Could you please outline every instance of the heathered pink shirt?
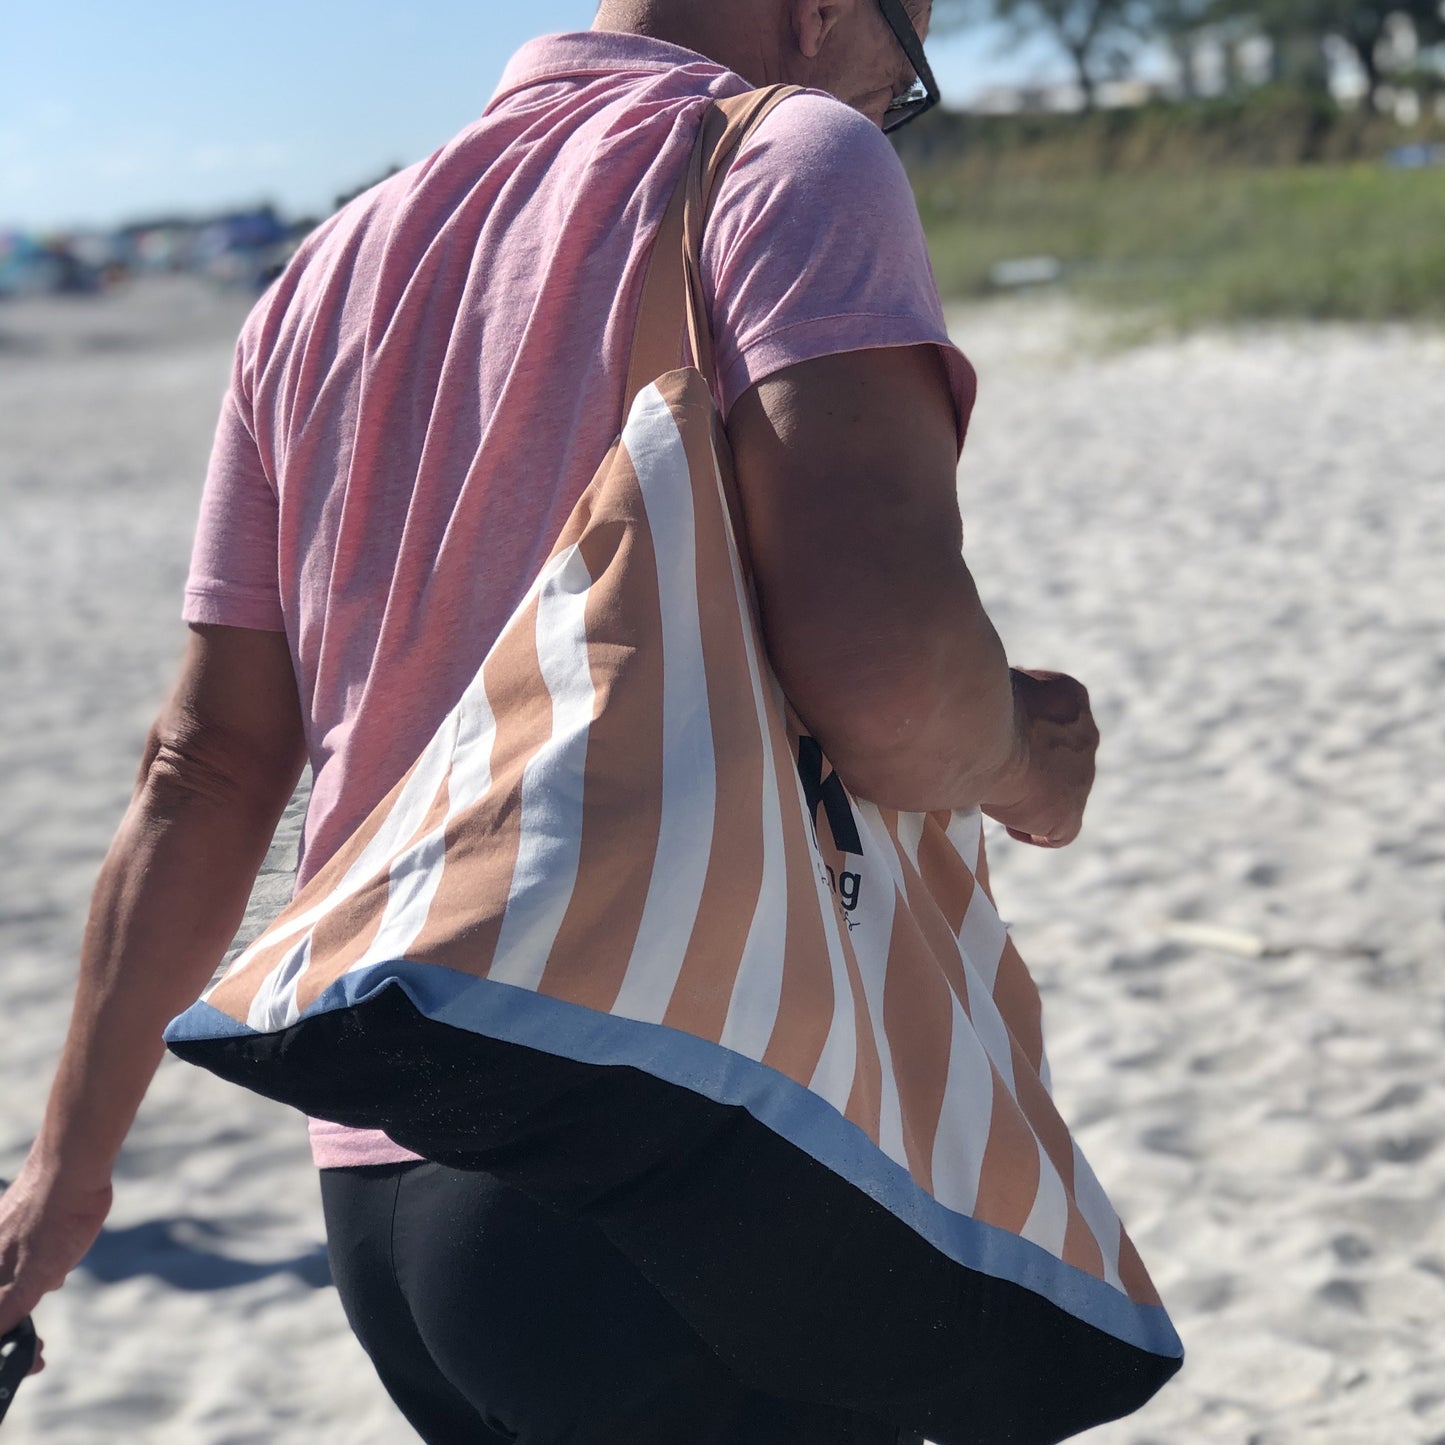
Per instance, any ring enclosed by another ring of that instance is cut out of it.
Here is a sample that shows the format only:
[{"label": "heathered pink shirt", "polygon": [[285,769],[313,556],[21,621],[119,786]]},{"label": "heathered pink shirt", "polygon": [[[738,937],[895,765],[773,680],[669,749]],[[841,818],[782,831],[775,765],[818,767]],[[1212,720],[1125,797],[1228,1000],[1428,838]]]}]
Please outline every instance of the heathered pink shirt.
[{"label": "heathered pink shirt", "polygon": [[[245,323],[211,458],[183,614],[187,621],[286,632],[293,655],[314,782],[298,873],[303,884],[392,788],[452,706],[544,562],[566,518],[620,429],[630,340],[651,240],[693,143],[705,98],[745,92],[747,82],[695,53],[647,38],[591,31],[536,40],[516,54],[484,116],[429,158],[372,189],[319,228]],[[973,372],[949,343],[915,205],[899,160],[876,127],[834,99],[808,92],[780,105],[734,163],[707,233],[704,260],[724,412],[754,382],[796,362],[854,349],[936,342],[947,362],[963,434],[973,397]],[[414,1158],[382,1136],[312,1120],[313,1155],[322,1168]]]}]

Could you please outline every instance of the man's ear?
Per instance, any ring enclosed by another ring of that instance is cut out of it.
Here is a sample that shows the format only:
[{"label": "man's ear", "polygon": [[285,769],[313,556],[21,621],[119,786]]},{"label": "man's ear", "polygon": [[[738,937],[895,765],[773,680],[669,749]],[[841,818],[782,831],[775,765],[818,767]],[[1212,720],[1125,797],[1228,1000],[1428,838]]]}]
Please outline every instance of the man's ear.
[{"label": "man's ear", "polygon": [[792,0],[794,38],[799,50],[808,60],[816,60],[836,26],[856,0]]}]

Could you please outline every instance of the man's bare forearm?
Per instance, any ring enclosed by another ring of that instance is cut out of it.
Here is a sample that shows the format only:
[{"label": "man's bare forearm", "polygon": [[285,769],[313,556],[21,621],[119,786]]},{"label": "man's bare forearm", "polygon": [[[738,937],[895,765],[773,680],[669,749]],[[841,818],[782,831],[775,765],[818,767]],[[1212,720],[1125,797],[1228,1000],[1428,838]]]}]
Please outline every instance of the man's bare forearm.
[{"label": "man's bare forearm", "polygon": [[970,807],[1013,787],[1027,748],[1027,728],[1016,710],[1007,659],[963,559],[957,489],[958,421],[943,364],[934,346],[854,351],[799,364],[767,378],[739,398],[728,419],[745,531],[770,657],[788,697],[850,788],[882,806],[917,811]]},{"label": "man's bare forearm", "polygon": [[890,807],[916,811],[970,807],[997,795],[1024,766],[1024,737],[1004,648],[978,599],[970,576],[960,559],[949,576],[900,588],[899,605],[875,611],[876,636],[862,638],[849,668],[836,667],[835,674],[848,678],[848,694],[836,700],[817,687],[821,705],[811,721],[835,768],[856,794]]},{"label": "man's bare forearm", "polygon": [[86,927],[73,1017],[34,1153],[46,1168],[77,1182],[106,1184],[122,1143],[163,1054],[162,1029],[203,991],[242,919],[249,893],[295,778],[229,778],[196,768],[161,751],[153,754],[101,869]]}]

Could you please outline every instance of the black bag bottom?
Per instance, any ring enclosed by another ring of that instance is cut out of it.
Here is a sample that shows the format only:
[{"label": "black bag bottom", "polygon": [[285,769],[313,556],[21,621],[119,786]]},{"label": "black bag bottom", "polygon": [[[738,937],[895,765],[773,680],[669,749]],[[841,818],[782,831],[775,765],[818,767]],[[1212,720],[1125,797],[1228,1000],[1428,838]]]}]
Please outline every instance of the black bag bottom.
[{"label": "black bag bottom", "polygon": [[485,1170],[548,1206],[594,1223],[747,1383],[772,1395],[843,1406],[922,1433],[940,1445],[1048,1445],[1139,1408],[1178,1370],[1182,1360],[1145,1351],[1081,1321],[1025,1288],[967,1268],[948,1258],[880,1204],[738,1107],[722,1104],[632,1067],[583,1063],[435,1022],[420,1013],[400,987],[393,985],[351,1009],[318,1015],[280,1033],[171,1044],[177,1055],[250,1089],[348,1126],[382,1129],[404,1147],[451,1167]]}]

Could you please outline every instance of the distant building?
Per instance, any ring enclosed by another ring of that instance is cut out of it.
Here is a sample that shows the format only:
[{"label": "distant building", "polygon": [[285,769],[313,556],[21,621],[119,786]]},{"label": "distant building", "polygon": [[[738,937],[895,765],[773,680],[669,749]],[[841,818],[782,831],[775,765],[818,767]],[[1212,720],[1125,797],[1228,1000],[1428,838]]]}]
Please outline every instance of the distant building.
[{"label": "distant building", "polygon": [[257,290],[278,274],[312,223],[284,223],[271,206],[266,205],[200,218],[177,216],[148,218],[110,231],[83,231],[38,235],[18,231],[0,232],[0,296],[42,293],[80,293],[96,291],[131,274],[197,273],[223,285]]}]

